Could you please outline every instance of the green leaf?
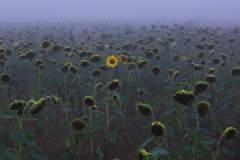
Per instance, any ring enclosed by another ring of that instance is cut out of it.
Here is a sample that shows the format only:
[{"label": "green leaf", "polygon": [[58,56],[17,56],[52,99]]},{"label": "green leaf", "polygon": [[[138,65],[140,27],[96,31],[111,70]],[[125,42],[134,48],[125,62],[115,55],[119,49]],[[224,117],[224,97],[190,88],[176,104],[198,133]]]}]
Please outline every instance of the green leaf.
[{"label": "green leaf", "polygon": [[166,132],[167,136],[170,136],[171,138],[175,138],[175,133],[173,127],[169,126],[166,126]]},{"label": "green leaf", "polygon": [[98,147],[95,151],[96,157],[95,156],[96,160],[103,160],[104,156],[104,154],[102,150]]},{"label": "green leaf", "polygon": [[161,156],[169,156],[169,151],[167,149],[163,149],[158,147],[156,147],[149,152],[156,156],[158,157]]},{"label": "green leaf", "polygon": [[166,110],[162,116],[165,117],[163,116],[167,116],[174,112],[176,109],[176,107],[172,107],[174,108],[169,108]]},{"label": "green leaf", "polygon": [[13,130],[9,132],[9,134],[10,138],[14,140],[14,141],[19,143],[23,145],[25,139],[27,135],[26,131],[23,129],[21,130]]},{"label": "green leaf", "polygon": [[238,112],[234,114],[234,118],[239,122],[240,122],[240,112]]},{"label": "green leaf", "polygon": [[187,152],[191,151],[192,153],[192,146],[190,145],[186,145],[188,146],[183,146],[179,152],[177,153],[180,155],[186,154]]},{"label": "green leaf", "polygon": [[94,133],[89,131],[88,133],[87,131],[87,135],[95,142],[98,142],[99,140],[95,135]]},{"label": "green leaf", "polygon": [[85,133],[81,133],[78,138],[78,140],[80,143],[83,139],[84,140],[87,135]]},{"label": "green leaf", "polygon": [[97,110],[93,110],[93,113],[97,114],[101,116],[104,116],[105,113],[101,111]]},{"label": "green leaf", "polygon": [[10,155],[11,151],[9,148],[6,148],[2,146],[0,148],[0,160],[3,160],[8,159],[6,158]]},{"label": "green leaf", "polygon": [[189,113],[192,119],[197,119],[198,117],[198,112],[195,110],[190,110]]},{"label": "green leaf", "polygon": [[75,159],[75,154],[71,152],[66,152],[66,154],[65,152],[61,158],[61,160],[71,160]]},{"label": "green leaf", "polygon": [[71,111],[70,108],[66,107],[65,106],[64,111],[68,112]]},{"label": "green leaf", "polygon": [[117,137],[117,133],[114,131],[109,131],[105,133],[106,139],[108,143],[115,144]]},{"label": "green leaf", "polygon": [[138,152],[139,149],[143,149],[144,148],[151,142],[153,142],[151,141],[155,138],[153,137],[149,138],[137,149]]},{"label": "green leaf", "polygon": [[235,156],[235,152],[229,149],[223,149],[220,151],[227,155],[234,157]]},{"label": "green leaf", "polygon": [[34,159],[32,160],[48,160],[48,159],[45,153],[39,149],[35,150],[35,151],[30,153],[30,157]]},{"label": "green leaf", "polygon": [[120,116],[124,118],[126,118],[124,114],[123,114],[121,110],[114,108],[112,111]]},{"label": "green leaf", "polygon": [[17,115],[18,111],[19,110],[14,109],[10,110],[4,111],[0,113],[0,117],[4,119],[11,119],[15,117]]},{"label": "green leaf", "polygon": [[193,130],[195,131],[193,132],[200,134],[201,135],[205,135],[203,136],[208,135],[209,132],[207,132],[209,131],[204,128],[197,128]]},{"label": "green leaf", "polygon": [[237,94],[233,91],[235,90],[229,90],[225,93],[224,98],[222,101],[223,102],[235,96]]}]

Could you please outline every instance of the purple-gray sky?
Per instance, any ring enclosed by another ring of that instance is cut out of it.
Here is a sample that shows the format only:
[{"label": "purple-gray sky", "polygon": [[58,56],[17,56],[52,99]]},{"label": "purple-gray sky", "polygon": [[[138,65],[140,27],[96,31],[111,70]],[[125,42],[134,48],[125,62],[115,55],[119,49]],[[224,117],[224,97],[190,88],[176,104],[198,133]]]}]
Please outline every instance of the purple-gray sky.
[{"label": "purple-gray sky", "polygon": [[239,10],[240,0],[2,0],[0,12],[1,17],[0,21],[2,22],[6,21],[17,22],[21,21],[25,22],[34,21],[79,21],[86,20],[90,21],[101,20],[113,20],[147,21],[154,22],[152,21],[173,22],[182,22],[190,20],[209,22],[220,24],[229,23],[240,24],[240,8]]}]

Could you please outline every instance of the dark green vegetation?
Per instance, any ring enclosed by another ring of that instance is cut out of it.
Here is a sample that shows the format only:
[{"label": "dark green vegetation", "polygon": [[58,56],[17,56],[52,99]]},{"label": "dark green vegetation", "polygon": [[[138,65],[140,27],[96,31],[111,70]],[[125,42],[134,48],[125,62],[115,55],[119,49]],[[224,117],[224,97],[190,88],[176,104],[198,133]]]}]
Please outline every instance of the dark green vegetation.
[{"label": "dark green vegetation", "polygon": [[64,24],[66,23],[17,26],[13,26],[0,30],[0,103],[0,142],[0,159],[13,160],[43,160],[48,159],[67,160],[82,159],[89,160],[114,159],[131,160],[135,159],[154,160],[203,160],[217,160],[240,159],[240,146],[238,133],[240,129],[240,70],[239,66],[240,46],[238,26],[226,31],[220,27],[214,28],[186,28],[177,24],[171,26],[158,24],[150,25],[143,25],[127,23],[114,25],[107,22],[97,24],[80,23],[76,24]]}]

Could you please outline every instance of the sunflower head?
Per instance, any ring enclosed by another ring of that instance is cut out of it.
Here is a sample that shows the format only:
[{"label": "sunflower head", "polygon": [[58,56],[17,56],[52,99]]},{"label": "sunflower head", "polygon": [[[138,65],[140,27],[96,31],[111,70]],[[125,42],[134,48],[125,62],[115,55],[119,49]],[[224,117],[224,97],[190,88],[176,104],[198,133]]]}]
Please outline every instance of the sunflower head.
[{"label": "sunflower head", "polygon": [[177,92],[173,95],[174,101],[176,101],[181,104],[186,105],[191,101],[195,100],[194,99],[194,93],[192,91],[188,91],[182,90]]},{"label": "sunflower head", "polygon": [[209,68],[208,73],[214,73],[215,72],[215,68]]},{"label": "sunflower head", "polygon": [[70,66],[69,68],[70,72],[75,74],[76,72],[77,74],[77,68],[74,66]]},{"label": "sunflower head", "polygon": [[239,76],[240,74],[240,67],[236,67],[231,70],[232,74],[232,76]]},{"label": "sunflower head", "polygon": [[24,107],[25,107],[26,103],[25,101],[21,100],[15,100],[15,101],[9,104],[9,109],[14,109],[18,110],[17,116],[18,115],[22,115]]},{"label": "sunflower head", "polygon": [[62,72],[65,73],[67,73],[69,69],[69,66],[65,65],[62,67]]},{"label": "sunflower head", "polygon": [[69,66],[69,67],[73,65],[69,62],[66,62],[65,65]]},{"label": "sunflower head", "polygon": [[215,50],[213,50],[208,53],[211,55],[213,55],[215,52]]},{"label": "sunflower head", "polygon": [[58,100],[59,100],[56,96],[52,95],[51,96],[51,100],[56,106],[58,104]]},{"label": "sunflower head", "polygon": [[202,65],[198,64],[194,64],[193,68],[196,70],[201,70],[202,69]]},{"label": "sunflower head", "polygon": [[39,59],[38,58],[35,62],[35,65],[38,69],[40,65],[45,63],[41,60]]},{"label": "sunflower head", "polygon": [[94,63],[96,63],[100,61],[101,59],[101,55],[93,55],[90,57],[90,61]]},{"label": "sunflower head", "polygon": [[10,74],[6,73],[4,73],[0,75],[0,78],[3,83],[9,82],[11,78]]},{"label": "sunflower head", "polygon": [[203,91],[207,90],[208,86],[208,83],[206,82],[199,81],[195,84],[194,89],[195,91],[199,93],[201,92],[205,92]]},{"label": "sunflower head", "polygon": [[138,90],[138,93],[140,96],[144,94],[142,93],[144,93],[142,89]]},{"label": "sunflower head", "polygon": [[152,109],[149,105],[141,103],[138,103],[137,106],[138,110],[140,111],[142,115],[150,115],[152,111]]},{"label": "sunflower head", "polygon": [[168,72],[170,76],[172,76],[174,72],[173,68],[172,70],[171,68]]},{"label": "sunflower head", "polygon": [[147,61],[145,60],[140,60],[138,63],[138,68],[140,69],[144,67],[147,63]]},{"label": "sunflower head", "polygon": [[34,115],[38,114],[45,105],[47,101],[46,100],[45,98],[43,98],[39,99],[37,102],[36,101],[30,109],[31,111],[32,116],[33,115]]},{"label": "sunflower head", "polygon": [[50,46],[50,42],[48,40],[44,40],[41,45],[41,47],[46,48],[48,48]]},{"label": "sunflower head", "polygon": [[91,106],[95,105],[95,99],[94,101],[93,97],[89,96],[85,96],[83,102],[84,100],[84,104],[87,106]]},{"label": "sunflower head", "polygon": [[80,65],[80,66],[84,68],[89,66],[89,62],[87,60],[83,60],[79,63]]},{"label": "sunflower head", "polygon": [[102,82],[100,82],[96,84],[95,87],[99,90],[102,86]]},{"label": "sunflower head", "polygon": [[100,76],[101,74],[101,70],[97,69],[95,69],[92,71],[92,75],[96,77]]},{"label": "sunflower head", "polygon": [[114,67],[118,65],[118,61],[116,57],[113,55],[111,56],[109,56],[106,61],[107,66],[114,68]]},{"label": "sunflower head", "polygon": [[175,78],[178,78],[180,72],[179,71],[175,71],[172,76]]},{"label": "sunflower head", "polygon": [[174,55],[173,58],[174,61],[176,61],[180,58],[179,57],[178,55]]},{"label": "sunflower head", "polygon": [[113,100],[118,101],[119,100],[119,96],[117,94],[113,94],[112,97]]},{"label": "sunflower head", "polygon": [[119,57],[118,57],[120,61],[124,64],[127,64],[127,59],[129,58],[125,55],[119,55]]},{"label": "sunflower head", "polygon": [[210,107],[209,103],[203,101],[199,103],[198,102],[197,109],[198,113],[201,117],[202,116],[208,112],[210,108]]},{"label": "sunflower head", "polygon": [[219,64],[221,60],[219,60],[221,59],[217,57],[212,59],[213,64]]},{"label": "sunflower head", "polygon": [[97,108],[96,104],[95,106],[94,104],[92,107],[92,110],[96,110]]},{"label": "sunflower head", "polygon": [[216,76],[212,75],[206,75],[206,79],[209,83],[213,83],[217,81],[217,80]]},{"label": "sunflower head", "polygon": [[186,56],[182,56],[181,59],[181,61],[186,61]]},{"label": "sunflower head", "polygon": [[109,82],[107,86],[109,90],[115,90],[119,87],[120,83],[120,80],[116,79],[118,80],[114,80],[110,82]]},{"label": "sunflower head", "polygon": [[157,75],[161,72],[160,67],[156,66],[155,65],[152,69],[152,73],[155,75]]},{"label": "sunflower head", "polygon": [[151,126],[151,132],[153,135],[159,137],[157,136],[161,136],[165,134],[166,133],[166,129],[164,125],[165,124],[163,124],[160,122],[153,122]]},{"label": "sunflower head", "polygon": [[203,51],[199,51],[198,54],[199,59],[200,58],[204,57],[204,52]]},{"label": "sunflower head", "polygon": [[148,154],[144,149],[140,149],[138,152],[138,159],[141,160],[149,160]]},{"label": "sunflower head", "polygon": [[237,130],[235,129],[237,128],[232,127],[228,127],[223,133],[223,137],[228,140],[231,140],[236,137]]},{"label": "sunflower head", "polygon": [[76,130],[83,130],[81,129],[85,128],[86,124],[83,120],[79,119],[74,119],[71,124],[72,127]]}]

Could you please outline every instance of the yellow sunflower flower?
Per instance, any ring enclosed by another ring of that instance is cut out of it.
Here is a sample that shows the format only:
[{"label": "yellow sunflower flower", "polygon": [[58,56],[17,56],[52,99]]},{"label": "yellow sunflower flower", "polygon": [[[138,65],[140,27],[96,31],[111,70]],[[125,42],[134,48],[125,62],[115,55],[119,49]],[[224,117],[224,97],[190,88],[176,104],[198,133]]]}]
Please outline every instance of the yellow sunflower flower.
[{"label": "yellow sunflower flower", "polygon": [[182,61],[186,61],[186,56],[182,56],[181,59]]},{"label": "yellow sunflower flower", "polygon": [[118,62],[117,58],[113,55],[111,56],[109,56],[106,61],[107,66],[114,68],[116,65],[117,67]]},{"label": "yellow sunflower flower", "polygon": [[127,56],[123,55],[119,55],[119,57],[118,57],[120,61],[124,64],[127,64]]},{"label": "yellow sunflower flower", "polygon": [[69,66],[69,67],[73,65],[69,62],[66,62],[65,65]]}]

